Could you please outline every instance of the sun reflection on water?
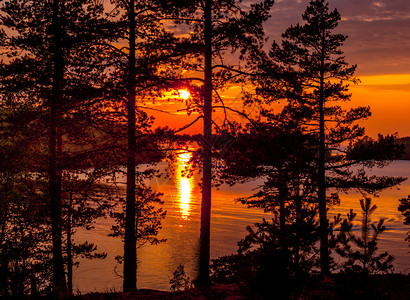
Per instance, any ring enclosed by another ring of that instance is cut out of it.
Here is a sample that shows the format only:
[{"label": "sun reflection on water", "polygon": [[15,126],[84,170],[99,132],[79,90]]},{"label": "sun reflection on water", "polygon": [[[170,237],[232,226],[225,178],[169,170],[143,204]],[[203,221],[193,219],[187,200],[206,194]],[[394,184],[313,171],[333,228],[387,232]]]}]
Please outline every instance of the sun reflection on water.
[{"label": "sun reflection on water", "polygon": [[192,153],[185,152],[178,154],[178,161],[177,165],[176,176],[179,192],[179,206],[182,220],[189,220],[190,212],[190,207],[191,197],[193,185],[193,177],[187,177],[185,173],[186,173],[186,168],[188,167],[190,158]]}]

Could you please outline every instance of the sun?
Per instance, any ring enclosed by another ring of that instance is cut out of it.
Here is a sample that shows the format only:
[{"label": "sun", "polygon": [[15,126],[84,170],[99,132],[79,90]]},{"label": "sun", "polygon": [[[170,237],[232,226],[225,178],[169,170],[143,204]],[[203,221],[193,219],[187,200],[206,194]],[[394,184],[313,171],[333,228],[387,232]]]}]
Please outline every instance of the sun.
[{"label": "sun", "polygon": [[179,97],[186,100],[187,99],[190,97],[190,93],[187,90],[181,89],[179,90],[178,91]]}]

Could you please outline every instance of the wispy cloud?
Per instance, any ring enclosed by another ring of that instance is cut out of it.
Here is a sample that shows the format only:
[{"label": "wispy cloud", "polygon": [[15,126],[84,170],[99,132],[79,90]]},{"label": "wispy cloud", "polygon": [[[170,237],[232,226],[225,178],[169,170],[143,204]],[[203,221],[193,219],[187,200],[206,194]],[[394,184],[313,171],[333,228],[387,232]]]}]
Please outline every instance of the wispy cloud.
[{"label": "wispy cloud", "polygon": [[[343,48],[348,62],[358,65],[358,74],[362,75],[381,74],[410,74],[410,1],[405,0],[330,0],[330,7],[338,9],[343,17],[338,31],[349,36]],[[266,27],[267,34],[271,39],[280,40],[281,33],[289,26],[302,22],[301,15],[310,1],[304,0],[283,0],[276,2],[272,9],[272,16]]]}]

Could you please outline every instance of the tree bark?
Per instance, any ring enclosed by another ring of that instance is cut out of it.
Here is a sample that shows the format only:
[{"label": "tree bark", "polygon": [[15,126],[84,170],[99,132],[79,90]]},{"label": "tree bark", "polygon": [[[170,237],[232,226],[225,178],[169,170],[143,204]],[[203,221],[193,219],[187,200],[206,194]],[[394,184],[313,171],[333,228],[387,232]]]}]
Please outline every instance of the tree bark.
[{"label": "tree bark", "polygon": [[53,279],[52,285],[55,296],[59,297],[62,293],[66,292],[66,287],[64,269],[62,254],[62,219],[61,204],[62,200],[61,189],[61,167],[59,164],[61,157],[61,136],[60,121],[61,117],[60,100],[63,93],[64,59],[63,59],[62,36],[59,12],[61,4],[59,0],[53,0],[53,14],[52,21],[54,50],[53,48],[54,62],[52,92],[50,102],[50,117],[49,140],[49,186],[50,210],[52,233],[53,259],[52,257],[53,267]]},{"label": "tree bark", "polygon": [[[295,202],[296,222],[296,232],[300,233],[302,228],[302,218],[301,214],[302,206],[302,200],[300,195],[299,180],[296,180],[295,189]],[[300,234],[298,234],[298,240],[295,245],[294,248],[295,257],[294,260],[296,264],[299,264],[300,260],[300,245],[301,243]],[[300,270],[298,269],[296,274],[296,278],[300,278],[301,274]]]},{"label": "tree bark", "polygon": [[288,250],[286,236],[287,238],[286,225],[286,208],[285,203],[286,199],[288,196],[288,192],[287,183],[284,181],[280,183],[278,198],[280,207],[279,206],[280,229],[280,240],[281,254],[283,262],[287,259],[287,254]]},{"label": "tree bark", "polygon": [[136,74],[135,65],[136,61],[135,50],[135,7],[134,0],[128,1],[129,7],[129,46],[128,69],[128,88],[127,111],[128,144],[127,153],[127,177],[126,200],[125,234],[124,241],[124,269],[123,292],[131,292],[137,290],[137,278],[136,274],[137,270],[136,241],[136,230],[135,226],[136,212],[135,194],[136,166],[135,160],[136,144],[136,115],[135,110],[136,106],[135,102],[136,94]]},{"label": "tree bark", "polygon": [[203,164],[202,194],[201,211],[200,247],[199,264],[199,272],[198,283],[200,287],[205,287],[209,286],[209,272],[210,250],[210,229],[211,207],[212,157],[212,22],[211,18],[212,10],[212,0],[205,0],[204,17],[204,39],[205,44],[204,55],[205,66],[204,71],[203,102],[204,121],[203,134],[203,156],[202,160]]},{"label": "tree bark", "polygon": [[319,88],[319,148],[318,171],[318,202],[319,208],[320,230],[320,257],[321,275],[328,275],[330,271],[329,268],[329,258],[328,235],[328,222],[327,218],[326,195],[325,159],[325,131],[324,108],[324,61],[325,33],[323,29],[321,40],[322,38],[321,53],[320,85]]},{"label": "tree bark", "polygon": [[69,204],[67,216],[67,250],[66,248],[67,254],[67,281],[68,291],[70,295],[72,295],[73,289],[73,268],[72,247],[72,216],[73,194],[74,193],[70,192]]}]

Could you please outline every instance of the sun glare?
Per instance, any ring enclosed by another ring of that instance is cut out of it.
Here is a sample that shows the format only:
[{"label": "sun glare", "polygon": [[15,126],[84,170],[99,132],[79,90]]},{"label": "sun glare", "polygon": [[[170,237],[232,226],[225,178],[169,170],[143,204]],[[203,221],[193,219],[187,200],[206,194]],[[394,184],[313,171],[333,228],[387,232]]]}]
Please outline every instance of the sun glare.
[{"label": "sun glare", "polygon": [[178,91],[179,97],[186,100],[187,99],[190,97],[190,93],[186,90],[183,89],[179,90]]},{"label": "sun glare", "polygon": [[184,163],[189,161],[190,160],[192,155],[190,154],[192,153],[187,152],[183,152],[184,153],[180,153],[178,156],[178,160],[181,162],[185,162]]}]

